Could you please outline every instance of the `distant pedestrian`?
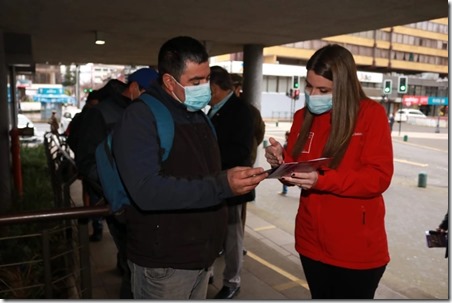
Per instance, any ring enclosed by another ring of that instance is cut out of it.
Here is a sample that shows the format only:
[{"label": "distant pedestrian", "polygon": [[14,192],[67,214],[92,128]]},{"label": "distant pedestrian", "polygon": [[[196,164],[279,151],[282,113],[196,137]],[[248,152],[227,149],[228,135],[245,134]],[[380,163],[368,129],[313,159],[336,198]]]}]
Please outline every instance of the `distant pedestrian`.
[{"label": "distant pedestrian", "polygon": [[394,114],[392,113],[390,113],[388,120],[390,128],[391,133],[392,132],[394,123],[395,121]]},{"label": "distant pedestrian", "polygon": [[52,134],[59,135],[58,128],[59,130],[59,124],[58,120],[56,116],[56,111],[54,110],[53,109],[52,114],[48,121],[48,124],[50,124],[50,131]]},{"label": "distant pedestrian", "polygon": [[[283,182],[285,181],[281,181],[282,183],[282,191],[278,194],[285,196],[287,195],[288,191],[288,185]],[[290,132],[288,131],[286,131],[285,134],[285,142],[283,146],[284,150],[287,150],[287,144]]]}]

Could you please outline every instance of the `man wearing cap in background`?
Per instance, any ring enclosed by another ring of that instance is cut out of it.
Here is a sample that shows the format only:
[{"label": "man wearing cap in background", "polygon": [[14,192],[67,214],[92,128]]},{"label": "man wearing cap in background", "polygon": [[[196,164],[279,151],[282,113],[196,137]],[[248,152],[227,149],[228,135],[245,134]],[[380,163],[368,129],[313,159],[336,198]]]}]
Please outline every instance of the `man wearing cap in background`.
[{"label": "man wearing cap in background", "polygon": [[[127,84],[115,79],[111,80],[101,89],[103,97],[98,104],[88,110],[84,116],[80,128],[79,141],[75,155],[75,159],[78,170],[81,177],[87,186],[87,191],[90,196],[91,205],[97,204],[102,196],[102,192],[97,173],[97,169],[95,155],[95,151],[98,145],[113,129],[116,123],[120,120],[125,109],[132,101],[140,96],[157,79],[158,73],[154,70],[150,68],[143,68],[134,72],[128,76]],[[114,218],[114,216],[108,216],[106,219],[109,229],[118,250],[117,257],[117,267],[123,276],[120,294],[121,299],[133,298],[130,288],[130,271],[127,264],[126,249],[126,241],[125,226]],[[93,233],[90,237],[90,241],[102,241],[103,225],[101,220],[93,220]]]}]

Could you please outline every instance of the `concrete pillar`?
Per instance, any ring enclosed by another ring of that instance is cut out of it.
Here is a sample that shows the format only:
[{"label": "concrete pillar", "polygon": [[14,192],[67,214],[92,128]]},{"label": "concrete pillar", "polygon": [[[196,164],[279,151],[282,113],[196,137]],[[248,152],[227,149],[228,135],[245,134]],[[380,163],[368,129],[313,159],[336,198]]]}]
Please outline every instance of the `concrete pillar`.
[{"label": "concrete pillar", "polygon": [[10,208],[12,202],[11,179],[10,153],[9,134],[9,111],[7,97],[7,66],[5,52],[4,32],[0,31],[0,212],[3,212]]},{"label": "concrete pillar", "polygon": [[243,86],[243,92],[245,100],[253,105],[260,110],[261,106],[261,102],[263,77],[263,45],[256,45],[251,44],[247,45],[244,45],[244,56],[243,63],[244,67],[243,72],[243,77],[244,81]]}]

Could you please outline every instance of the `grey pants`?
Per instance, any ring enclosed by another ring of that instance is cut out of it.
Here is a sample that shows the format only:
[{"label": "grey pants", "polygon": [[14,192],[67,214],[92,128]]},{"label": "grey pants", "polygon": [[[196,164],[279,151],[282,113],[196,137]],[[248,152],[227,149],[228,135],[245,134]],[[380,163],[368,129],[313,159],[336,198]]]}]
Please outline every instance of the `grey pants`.
[{"label": "grey pants", "polygon": [[240,287],[241,278],[240,275],[243,263],[243,244],[244,232],[242,222],[242,204],[235,205],[228,206],[228,225],[226,238],[224,247],[225,253],[224,251],[225,268],[223,274],[223,282],[224,286],[233,287]]},{"label": "grey pants", "polygon": [[146,299],[169,300],[203,300],[207,298],[208,278],[208,273],[210,269],[187,270],[168,268],[146,268],[133,263],[129,259],[128,263],[131,270],[131,274],[132,290],[134,299]]}]

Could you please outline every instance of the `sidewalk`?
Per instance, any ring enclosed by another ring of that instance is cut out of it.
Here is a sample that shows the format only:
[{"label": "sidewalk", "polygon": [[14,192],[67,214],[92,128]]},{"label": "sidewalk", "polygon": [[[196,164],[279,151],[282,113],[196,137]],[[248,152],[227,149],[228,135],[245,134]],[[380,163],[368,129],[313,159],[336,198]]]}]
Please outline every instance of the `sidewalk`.
[{"label": "sidewalk", "polygon": [[[281,185],[274,180],[266,180],[259,185],[258,194],[256,201],[248,204],[245,234],[245,247],[248,251],[243,263],[241,292],[234,299],[239,300],[305,300],[311,298],[297,253],[294,248],[294,238],[292,234],[292,226],[286,225],[282,217],[277,226],[273,223],[276,219],[255,205],[266,202],[264,200],[277,201],[277,206],[287,208],[292,220],[296,213],[298,205],[295,191],[289,190],[288,197],[283,197],[276,194]],[[93,292],[93,299],[119,299],[120,276],[116,269],[116,248],[105,224],[103,241],[90,243]],[[397,132],[393,131],[392,135],[394,140],[402,140],[403,136],[407,135],[410,141],[429,139],[439,139],[430,141],[433,147],[440,143],[447,147],[447,129],[441,129],[441,133],[434,133],[434,129],[430,128],[424,129],[413,126],[407,126],[405,131],[399,137]],[[223,258],[219,257],[215,263],[215,276],[214,283],[209,286],[207,298],[212,299],[222,286],[222,273],[224,266]],[[279,122],[277,127],[274,123],[267,123],[266,140],[271,136],[283,141],[284,132],[290,128],[290,123],[283,123]],[[392,290],[381,283],[376,293],[375,299],[408,299],[408,298]],[[77,199],[82,195],[76,192],[81,190],[78,180],[72,187],[72,198]],[[262,145],[260,146],[258,156],[258,164],[264,166]],[[438,148],[443,148],[441,144]]]},{"label": "sidewalk", "polygon": [[[253,203],[249,203],[247,215],[245,235],[245,246],[248,252],[244,259],[241,290],[235,299],[240,300],[305,300],[310,299],[310,295],[297,253],[294,248],[294,240],[291,234],[276,227],[264,219],[259,217],[259,211],[254,207]],[[93,299],[118,299],[121,280],[119,273],[116,269],[116,248],[107,228],[105,226],[103,241],[90,243],[93,292]],[[219,257],[215,263],[214,283],[209,286],[207,299],[212,299],[222,286],[222,273],[224,266],[223,258]],[[385,287],[381,284],[376,294],[376,299],[405,299],[407,298]]]}]

